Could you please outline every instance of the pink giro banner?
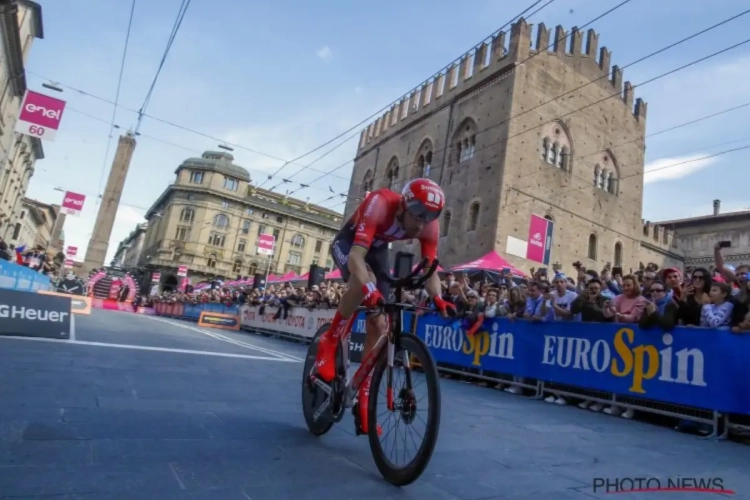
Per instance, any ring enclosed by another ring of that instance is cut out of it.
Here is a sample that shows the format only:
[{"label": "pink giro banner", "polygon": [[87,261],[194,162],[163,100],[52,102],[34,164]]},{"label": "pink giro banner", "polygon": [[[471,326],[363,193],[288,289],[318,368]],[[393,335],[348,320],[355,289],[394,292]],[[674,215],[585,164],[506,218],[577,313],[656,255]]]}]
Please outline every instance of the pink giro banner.
[{"label": "pink giro banner", "polygon": [[540,216],[532,214],[529,228],[527,252],[526,258],[532,261],[548,265],[550,261],[552,242],[552,238],[554,223],[550,220]]}]

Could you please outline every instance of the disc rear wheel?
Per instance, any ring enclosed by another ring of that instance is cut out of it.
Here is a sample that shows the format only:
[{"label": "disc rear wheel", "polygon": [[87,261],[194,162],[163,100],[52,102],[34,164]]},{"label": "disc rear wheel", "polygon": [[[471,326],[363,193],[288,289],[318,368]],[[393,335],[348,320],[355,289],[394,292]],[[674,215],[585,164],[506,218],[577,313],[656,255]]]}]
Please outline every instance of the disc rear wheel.
[{"label": "disc rear wheel", "polygon": [[314,415],[320,406],[327,399],[327,394],[321,389],[312,383],[310,379],[310,374],[314,366],[320,339],[330,325],[326,324],[321,327],[316,333],[308,349],[303,371],[302,390],[302,404],[304,417],[309,430],[314,436],[321,436],[327,433],[332,427],[334,423],[327,412],[315,420]]}]

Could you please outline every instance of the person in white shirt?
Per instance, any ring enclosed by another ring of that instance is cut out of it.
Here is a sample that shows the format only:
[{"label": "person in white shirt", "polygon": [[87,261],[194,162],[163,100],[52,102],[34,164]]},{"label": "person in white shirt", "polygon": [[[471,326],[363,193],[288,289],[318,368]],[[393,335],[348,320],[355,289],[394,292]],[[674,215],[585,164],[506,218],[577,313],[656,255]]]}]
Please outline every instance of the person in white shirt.
[{"label": "person in white shirt", "polygon": [[554,311],[556,321],[557,320],[570,320],[574,318],[570,310],[570,306],[574,300],[578,297],[577,293],[567,288],[567,284],[565,276],[561,274],[556,274],[553,282],[554,288],[551,304]]}]

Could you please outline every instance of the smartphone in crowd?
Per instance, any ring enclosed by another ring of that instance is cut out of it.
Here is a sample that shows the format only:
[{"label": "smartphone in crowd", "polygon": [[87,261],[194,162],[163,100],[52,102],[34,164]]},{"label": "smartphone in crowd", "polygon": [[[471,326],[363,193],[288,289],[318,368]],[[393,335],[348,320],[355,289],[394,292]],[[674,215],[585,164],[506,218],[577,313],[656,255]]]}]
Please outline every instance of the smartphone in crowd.
[{"label": "smartphone in crowd", "polygon": [[730,248],[731,246],[731,241],[726,240],[724,241],[720,241],[718,245],[720,249],[721,248]]},{"label": "smartphone in crowd", "polygon": [[616,275],[623,276],[623,270],[621,266],[616,266],[612,268],[612,275],[614,276]]}]

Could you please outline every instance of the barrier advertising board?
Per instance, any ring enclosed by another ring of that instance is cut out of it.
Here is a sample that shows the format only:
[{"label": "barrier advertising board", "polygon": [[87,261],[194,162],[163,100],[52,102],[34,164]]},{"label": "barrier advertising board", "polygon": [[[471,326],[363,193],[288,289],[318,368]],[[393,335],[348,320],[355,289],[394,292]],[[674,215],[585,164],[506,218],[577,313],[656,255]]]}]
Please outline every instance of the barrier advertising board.
[{"label": "barrier advertising board", "polygon": [[231,330],[240,330],[240,322],[238,316],[233,315],[202,311],[199,317],[198,326],[203,327],[207,327]]},{"label": "barrier advertising board", "polygon": [[46,295],[52,295],[68,299],[71,303],[71,313],[85,315],[90,315],[92,306],[92,298],[87,296],[70,294],[57,292],[45,291],[40,290],[38,293]]},{"label": "barrier advertising board", "polygon": [[63,297],[30,292],[0,289],[0,334],[4,335],[53,338],[58,339],[69,339],[71,327],[71,300]]}]

